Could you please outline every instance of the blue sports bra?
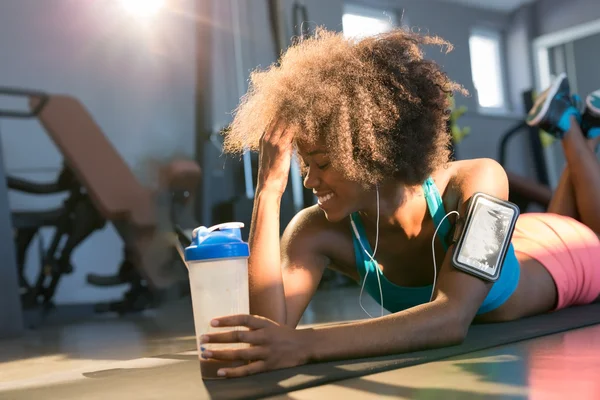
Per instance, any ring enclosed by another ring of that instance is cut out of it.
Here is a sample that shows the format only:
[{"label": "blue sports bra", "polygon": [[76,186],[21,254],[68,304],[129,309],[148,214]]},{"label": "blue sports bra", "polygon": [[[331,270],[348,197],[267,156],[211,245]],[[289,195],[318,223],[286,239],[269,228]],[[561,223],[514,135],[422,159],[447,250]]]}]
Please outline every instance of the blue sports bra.
[{"label": "blue sports bra", "polygon": [[[352,234],[357,268],[362,282],[368,276],[363,288],[380,304],[379,280],[380,281],[383,297],[383,306],[391,313],[400,311],[429,302],[432,290],[432,285],[413,287],[407,287],[399,286],[389,281],[381,271],[376,263],[372,262],[364,251],[355,235]],[[478,311],[478,315],[494,310],[503,304],[512,294],[516,289],[520,275],[520,266],[515,254],[514,248],[511,242],[508,250],[499,279],[494,284]],[[436,227],[438,226],[446,214],[440,194],[431,176],[422,184],[428,208]],[[362,244],[369,254],[373,254],[365,233],[364,227],[358,213],[349,215],[355,225]],[[450,221],[445,218],[439,228],[438,232],[445,249],[448,249],[449,245],[446,239],[452,228]]]}]

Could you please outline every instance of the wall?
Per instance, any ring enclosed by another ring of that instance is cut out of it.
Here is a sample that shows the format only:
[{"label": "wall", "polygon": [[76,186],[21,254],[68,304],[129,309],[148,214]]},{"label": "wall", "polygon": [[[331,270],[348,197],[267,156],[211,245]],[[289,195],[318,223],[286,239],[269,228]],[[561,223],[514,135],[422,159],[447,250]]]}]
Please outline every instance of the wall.
[{"label": "wall", "polygon": [[[534,39],[545,35],[558,34],[562,31],[568,29],[579,28],[581,24],[593,23],[600,20],[600,5],[597,0],[539,0],[532,5],[533,13],[531,23],[534,28]],[[570,79],[572,91],[585,97],[591,90],[595,90],[598,75],[593,67],[588,67],[594,65],[593,59],[598,53],[599,38],[597,34],[592,37],[581,38],[572,43],[555,45],[551,46],[550,55],[550,61],[552,73],[567,72]],[[555,142],[552,146],[547,149],[546,155],[552,185],[556,185],[565,165],[565,159],[563,150],[559,142]]]},{"label": "wall", "polygon": [[[3,0],[0,4],[0,85],[22,87],[75,96],[84,104],[121,155],[144,182],[143,163],[149,158],[167,158],[175,154],[194,156],[195,130],[195,0],[180,0],[177,9],[164,10],[153,20],[144,22],[132,18],[114,1],[46,0]],[[97,289],[85,284],[85,275],[90,272],[111,274],[116,272],[122,256],[121,242],[112,227],[108,226],[85,241],[74,253],[75,273],[64,278],[57,291],[56,303],[88,302],[117,297],[123,289]],[[7,173],[27,179],[42,181],[55,179],[62,157],[38,123],[2,120],[0,128]],[[61,197],[42,198],[11,193],[10,202],[13,209],[47,208],[60,204]],[[31,275],[37,268],[37,242],[32,247],[28,269]],[[0,105],[8,106],[19,105],[2,98]],[[49,241],[49,232],[45,232],[45,244]]]},{"label": "wall", "polygon": [[598,62],[600,62],[600,33],[579,39],[573,42],[573,53],[574,59],[573,63],[575,66],[577,81],[577,89],[579,94],[583,97],[592,92],[600,88],[600,74],[598,70]]},{"label": "wall", "polygon": [[600,5],[597,0],[539,0],[534,4],[535,13],[536,37],[576,26],[576,25],[600,19]]},{"label": "wall", "polygon": [[506,33],[506,44],[509,90],[511,97],[511,102],[515,110],[524,111],[524,106],[522,96],[523,91],[531,89],[534,81],[532,65],[533,65],[533,55],[531,51],[531,42],[535,33],[535,27],[532,23],[533,17],[533,7],[529,5],[520,8],[513,13],[509,24],[509,28]]}]

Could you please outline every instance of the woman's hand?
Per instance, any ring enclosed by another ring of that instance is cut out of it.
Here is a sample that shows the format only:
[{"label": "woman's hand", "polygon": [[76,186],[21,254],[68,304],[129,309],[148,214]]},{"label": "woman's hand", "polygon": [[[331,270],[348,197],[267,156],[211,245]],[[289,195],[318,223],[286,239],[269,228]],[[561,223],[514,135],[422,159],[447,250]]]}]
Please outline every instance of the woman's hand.
[{"label": "woman's hand", "polygon": [[211,325],[221,327],[237,327],[241,326],[249,328],[249,330],[239,331],[228,331],[216,333],[206,334],[201,337],[201,343],[249,343],[250,347],[239,349],[206,350],[202,351],[203,358],[228,361],[248,361],[249,363],[243,366],[234,368],[224,368],[218,371],[219,376],[232,377],[240,377],[277,369],[287,368],[306,364],[310,358],[303,333],[309,330],[296,330],[286,326],[282,326],[266,318],[249,315],[234,315],[214,319]]},{"label": "woman's hand", "polygon": [[259,167],[257,187],[258,191],[267,190],[281,196],[285,190],[288,180],[292,151],[293,128],[287,128],[281,123],[273,125],[263,135],[260,142],[259,157]]}]

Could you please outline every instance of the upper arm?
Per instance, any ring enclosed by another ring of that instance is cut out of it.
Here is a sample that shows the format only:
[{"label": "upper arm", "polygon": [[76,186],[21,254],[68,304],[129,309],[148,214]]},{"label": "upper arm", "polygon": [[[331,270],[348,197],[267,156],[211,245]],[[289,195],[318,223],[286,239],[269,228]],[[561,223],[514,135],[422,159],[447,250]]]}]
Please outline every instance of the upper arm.
[{"label": "upper arm", "polygon": [[466,212],[466,205],[474,193],[478,192],[482,192],[504,200],[508,200],[509,188],[508,180],[506,172],[500,164],[494,160],[490,159],[479,159],[467,168],[460,172],[455,179],[455,185],[459,195],[459,212]]},{"label": "upper arm", "polygon": [[[452,266],[451,259],[455,248],[452,244],[447,252],[440,270],[434,294],[435,301],[444,302],[457,312],[458,316],[464,324],[470,324],[491,288],[492,284],[481,279],[461,271]],[[452,184],[458,200],[457,209],[461,216],[465,217],[470,198],[477,192],[482,192],[503,200],[508,200],[508,180],[504,169],[494,160],[482,159],[473,164],[473,168],[466,169],[458,174]]]},{"label": "upper arm", "polygon": [[329,260],[324,254],[322,247],[328,233],[319,217],[318,213],[309,208],[296,215],[285,230],[281,242],[281,265],[286,304],[286,325],[296,327],[301,317],[315,292],[322,277],[324,269],[328,266]]}]

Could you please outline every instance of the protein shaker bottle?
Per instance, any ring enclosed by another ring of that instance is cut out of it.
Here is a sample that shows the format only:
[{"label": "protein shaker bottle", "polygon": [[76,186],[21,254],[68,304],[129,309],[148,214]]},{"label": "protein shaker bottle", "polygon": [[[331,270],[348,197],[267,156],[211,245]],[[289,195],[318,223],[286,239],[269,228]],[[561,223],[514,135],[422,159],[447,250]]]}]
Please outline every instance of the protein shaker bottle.
[{"label": "protein shaker bottle", "polygon": [[[200,336],[206,333],[248,328],[214,327],[210,325],[211,320],[218,317],[236,314],[249,314],[248,263],[249,245],[241,239],[241,229],[244,223],[232,222],[217,225],[209,228],[203,227],[196,228],[193,232],[191,245],[185,249],[185,259],[188,266],[197,346],[200,362],[201,371],[203,379],[218,379],[217,370],[224,367],[228,368],[243,365],[245,362],[236,362],[209,360],[201,358]],[[208,349],[238,348],[249,347],[246,343],[232,344],[216,344],[206,343],[202,345]]]}]

